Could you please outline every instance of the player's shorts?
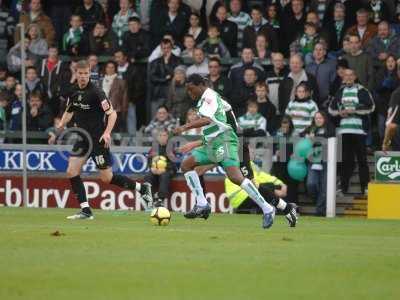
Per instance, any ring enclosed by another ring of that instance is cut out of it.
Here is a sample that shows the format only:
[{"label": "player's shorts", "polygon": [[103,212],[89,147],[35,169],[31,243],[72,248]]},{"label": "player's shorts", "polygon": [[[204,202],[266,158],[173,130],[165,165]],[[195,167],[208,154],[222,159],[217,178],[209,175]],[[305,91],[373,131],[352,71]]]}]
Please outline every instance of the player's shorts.
[{"label": "player's shorts", "polygon": [[81,139],[76,142],[73,146],[72,152],[70,154],[71,157],[91,157],[95,163],[98,169],[106,169],[112,166],[112,157],[109,148],[106,148],[103,143],[99,143],[99,138],[93,138],[92,147],[86,138]]},{"label": "player's shorts", "polygon": [[239,167],[240,163],[239,159],[238,150],[239,143],[236,135],[231,129],[213,139],[206,144],[193,150],[192,155],[195,159],[196,163],[199,165],[218,164],[225,168],[234,166]]}]

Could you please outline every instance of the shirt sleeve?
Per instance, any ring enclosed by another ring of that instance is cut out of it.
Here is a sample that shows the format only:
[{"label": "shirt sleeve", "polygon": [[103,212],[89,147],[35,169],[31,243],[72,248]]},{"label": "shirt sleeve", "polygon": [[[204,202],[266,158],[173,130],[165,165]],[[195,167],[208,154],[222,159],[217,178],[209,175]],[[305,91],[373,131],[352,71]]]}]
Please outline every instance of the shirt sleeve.
[{"label": "shirt sleeve", "polygon": [[101,108],[104,112],[104,113],[108,115],[112,113],[113,112],[113,108],[111,103],[103,91],[99,89],[96,89],[96,96]]},{"label": "shirt sleeve", "polygon": [[199,114],[202,116],[206,117],[213,118],[216,112],[217,112],[218,106],[217,100],[212,97],[205,97],[200,100],[201,102],[200,106],[198,110]]}]

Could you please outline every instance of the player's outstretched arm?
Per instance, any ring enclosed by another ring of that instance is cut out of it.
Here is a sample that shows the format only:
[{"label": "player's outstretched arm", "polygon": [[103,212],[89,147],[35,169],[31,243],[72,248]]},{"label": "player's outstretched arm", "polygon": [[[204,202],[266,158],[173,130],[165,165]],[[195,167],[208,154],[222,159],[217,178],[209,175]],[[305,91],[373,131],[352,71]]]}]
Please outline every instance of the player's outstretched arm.
[{"label": "player's outstretched arm", "polygon": [[62,131],[65,126],[70,122],[73,116],[73,112],[71,112],[65,111],[61,119],[56,128],[57,132]]},{"label": "player's outstretched arm", "polygon": [[117,118],[117,114],[113,109],[108,115],[107,121],[107,125],[102,136],[101,137],[99,141],[101,142],[104,141],[105,147],[109,147],[111,144],[111,133],[115,125]]},{"label": "player's outstretched arm", "polygon": [[194,128],[199,128],[207,125],[211,123],[211,119],[207,117],[202,117],[190,123],[187,123],[181,126],[174,129],[173,132],[176,135],[182,134],[181,133]]}]

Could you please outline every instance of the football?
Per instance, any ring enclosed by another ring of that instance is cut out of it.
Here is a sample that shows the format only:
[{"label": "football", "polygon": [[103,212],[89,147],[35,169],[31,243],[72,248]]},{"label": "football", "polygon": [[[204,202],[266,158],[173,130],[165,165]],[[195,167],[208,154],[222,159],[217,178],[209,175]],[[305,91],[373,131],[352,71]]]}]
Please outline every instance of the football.
[{"label": "football", "polygon": [[161,171],[165,171],[167,166],[167,161],[166,157],[162,156],[156,156],[152,159],[152,163],[151,167],[157,169]]},{"label": "football", "polygon": [[153,209],[150,216],[150,220],[153,225],[163,226],[167,226],[170,222],[171,216],[170,212],[167,208],[163,207],[159,207]]}]

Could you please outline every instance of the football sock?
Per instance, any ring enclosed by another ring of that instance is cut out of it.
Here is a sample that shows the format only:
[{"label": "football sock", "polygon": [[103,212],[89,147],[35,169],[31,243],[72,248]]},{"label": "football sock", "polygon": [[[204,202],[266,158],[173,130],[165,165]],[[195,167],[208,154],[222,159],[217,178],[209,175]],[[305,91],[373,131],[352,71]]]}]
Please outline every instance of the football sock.
[{"label": "football sock", "polygon": [[203,190],[203,193],[205,193],[205,186],[204,175],[200,176],[199,177],[200,183]]},{"label": "football sock", "polygon": [[201,185],[199,177],[196,171],[192,170],[193,171],[186,172],[184,175],[188,186],[193,194],[195,195],[196,199],[196,204],[199,206],[204,206],[208,205],[208,203],[204,195],[203,189]]},{"label": "football sock", "polygon": [[241,188],[246,191],[249,196],[262,210],[264,214],[269,213],[273,211],[273,207],[269,204],[268,204],[260,193],[254,185],[249,179],[245,178],[241,184]]},{"label": "football sock", "polygon": [[87,200],[85,188],[81,178],[78,174],[77,176],[70,178],[70,182],[71,186],[73,192],[76,196],[84,213],[91,214],[91,211]]},{"label": "football sock", "polygon": [[112,184],[120,187],[124,189],[135,190],[140,191],[141,193],[143,192],[141,184],[136,182],[125,176],[121,175],[113,174],[113,176],[110,182]]},{"label": "football sock", "polygon": [[276,206],[279,210],[284,211],[287,206],[287,204],[283,199],[279,198],[279,201],[277,205]]},{"label": "football sock", "polygon": [[87,214],[92,214],[90,207],[88,203],[89,202],[82,202],[84,203],[80,203],[80,205],[82,212],[86,213]]}]

